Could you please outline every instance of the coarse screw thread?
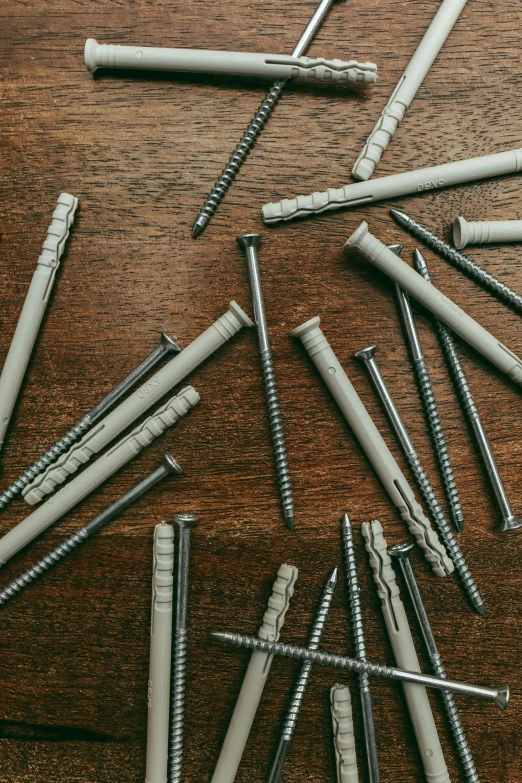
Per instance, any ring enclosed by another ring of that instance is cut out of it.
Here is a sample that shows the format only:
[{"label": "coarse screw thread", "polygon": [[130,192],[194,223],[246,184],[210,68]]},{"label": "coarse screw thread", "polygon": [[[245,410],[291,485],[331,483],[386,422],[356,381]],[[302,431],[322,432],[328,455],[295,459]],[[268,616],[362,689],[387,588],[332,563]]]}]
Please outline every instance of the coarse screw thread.
[{"label": "coarse screw thread", "polygon": [[[400,544],[388,549],[388,553],[398,564],[402,572],[410,598],[412,602],[424,642],[434,674],[441,679],[447,678],[437,646],[436,642],[412,565],[410,557],[413,544]],[[473,759],[453,695],[447,691],[441,691],[444,706],[457,748],[458,755],[467,783],[480,783]]]},{"label": "coarse screw thread", "polygon": [[[341,532],[346,574],[346,580],[350,609],[355,658],[361,661],[366,662],[366,651],[362,613],[353,535],[353,529],[348,515],[346,512],[343,517]],[[368,770],[368,778],[371,783],[379,783],[380,777],[376,738],[369,676],[362,672],[358,677],[358,683],[362,709],[362,715]]]},{"label": "coarse screw thread", "polygon": [[75,548],[84,542],[90,536],[85,528],[81,528],[70,536],[52,551],[48,553],[35,564],[18,576],[8,585],[0,591],[0,606],[5,604],[22,590],[58,563]]},{"label": "coarse screw thread", "polygon": [[[272,111],[277,103],[288,80],[280,80],[275,82],[258,109],[258,110],[239,143],[234,150],[221,174],[200,211],[194,224],[193,235],[194,239],[204,229],[214,214],[250,152],[267,121]],[[195,227],[201,227],[199,232]]]},{"label": "coarse screw thread", "polygon": [[[463,772],[465,778],[468,783],[480,783],[480,779],[477,772],[472,754],[470,750],[465,732],[455,701],[454,697],[449,691],[441,691],[444,706],[457,749]],[[446,673],[439,658],[438,664],[433,659],[432,664],[434,674],[440,678],[446,679]]]},{"label": "coarse screw thread", "polygon": [[[291,700],[284,723],[283,732],[283,740],[291,740],[294,731],[297,719],[313,664],[309,661],[305,661],[301,669],[296,686],[292,695]],[[321,596],[319,606],[312,627],[308,643],[308,649],[314,650],[318,649],[325,623],[329,612],[335,589],[337,580],[337,570],[336,568],[329,578]]]},{"label": "coarse screw thread", "polygon": [[416,453],[407,455],[409,465],[421,493],[431,513],[449,555],[455,566],[455,570],[472,605],[483,617],[485,613],[484,605],[477,586],[470,572],[459,545],[448,523],[437,499],[430,481]]},{"label": "coarse screw thread", "polygon": [[294,511],[290,477],[287,459],[283,427],[278,399],[274,368],[270,351],[260,351],[260,357],[266,397],[273,451],[284,516],[288,526],[293,529],[294,519]]},{"label": "coarse screw thread", "polygon": [[443,482],[450,512],[457,528],[461,531],[464,518],[459,495],[443,430],[430,376],[425,359],[413,361],[414,372],[425,414],[427,424]]},{"label": "coarse screw thread", "polygon": [[464,254],[454,249],[407,215],[393,208],[390,212],[395,219],[415,237],[419,239],[454,266],[465,273],[472,279],[488,290],[499,299],[510,306],[518,312],[522,314],[522,297],[505,284],[481,268]]},{"label": "coarse screw thread", "polygon": [[177,783],[181,782],[183,747],[183,732],[185,697],[187,633],[185,629],[177,629],[175,637],[175,650],[172,675],[173,679],[169,761],[169,783]]},{"label": "coarse screw thread", "polygon": [[506,710],[509,704],[510,693],[508,684],[503,684],[497,688],[490,688],[447,679],[443,680],[435,676],[374,663],[368,661],[364,662],[348,657],[310,650],[277,642],[269,642],[258,638],[230,632],[215,632],[211,635],[218,640],[236,646],[305,661],[311,661],[312,663],[362,673],[377,677],[422,685],[440,690],[446,690],[494,702],[500,710]]},{"label": "coarse screw thread", "polygon": [[70,447],[79,441],[84,434],[88,431],[92,424],[91,419],[87,414],[76,424],[59,440],[53,445],[6,489],[0,495],[0,510],[2,510],[14,499],[21,494],[24,488],[28,485],[49,466],[55,462],[64,453],[68,451]]}]

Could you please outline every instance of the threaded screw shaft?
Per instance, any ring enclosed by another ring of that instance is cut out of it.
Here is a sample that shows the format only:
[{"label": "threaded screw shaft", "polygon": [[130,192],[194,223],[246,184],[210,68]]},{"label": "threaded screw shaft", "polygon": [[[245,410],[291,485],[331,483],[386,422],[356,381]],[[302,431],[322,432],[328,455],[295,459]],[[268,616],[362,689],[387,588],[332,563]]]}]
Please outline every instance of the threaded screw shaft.
[{"label": "threaded screw shaft", "polygon": [[4,605],[12,598],[62,560],[68,554],[87,539],[89,535],[84,526],[71,535],[57,547],[48,553],[36,563],[24,572],[18,576],[8,585],[0,591],[0,606]]},{"label": "threaded screw shaft", "polygon": [[288,80],[280,80],[275,82],[260,105],[255,115],[237,146],[232,154],[195,220],[192,231],[193,238],[197,237],[207,226],[238,173],[241,167],[253,148],[271,113],[278,102]]},{"label": "threaded screw shaft", "polygon": [[211,634],[214,638],[232,645],[261,651],[270,654],[276,654],[295,659],[310,662],[335,668],[339,668],[359,673],[366,673],[371,676],[423,685],[440,690],[446,690],[471,696],[494,702],[499,709],[505,710],[509,703],[509,687],[504,684],[496,688],[490,688],[472,685],[458,681],[448,679],[442,680],[434,676],[374,663],[368,661],[364,662],[343,656],[316,651],[276,642],[270,642],[254,637],[233,633],[216,632]]},{"label": "threaded screw shaft", "polygon": [[283,427],[277,392],[277,388],[271,353],[269,350],[263,351],[260,355],[269,421],[273,452],[283,511],[284,516],[288,526],[292,529],[294,522],[294,511],[292,491],[286,451]]},{"label": "threaded screw shaft", "polygon": [[[410,557],[412,548],[412,544],[402,544],[389,548],[388,554],[399,563],[415,612],[419,624],[426,649],[435,675],[440,678],[446,679],[446,675],[424,604],[418,583],[414,573]],[[473,759],[453,695],[447,691],[441,691],[444,706],[456,745],[458,755],[467,783],[480,783]]]},{"label": "threaded screw shaft", "polygon": [[[348,514],[344,513],[341,531],[346,574],[346,580],[350,609],[355,658],[361,661],[366,662],[366,650],[359,588],[352,526]],[[358,683],[362,710],[363,726],[364,731],[369,783],[379,783],[380,777],[376,738],[369,676],[365,673],[359,674]]]},{"label": "threaded screw shaft", "polygon": [[183,747],[183,736],[185,693],[187,636],[186,630],[177,628],[175,638],[175,647],[173,673],[171,725],[170,732],[170,755],[169,783],[177,783],[181,782]]},{"label": "threaded screw shaft", "polygon": [[522,296],[519,295],[508,286],[480,267],[467,256],[451,247],[406,214],[397,210],[390,209],[392,216],[407,230],[415,237],[432,249],[439,255],[481,285],[500,300],[513,308],[517,312],[522,313]]},{"label": "threaded screw shaft", "polygon": [[22,493],[25,487],[31,483],[36,477],[45,471],[47,467],[56,462],[59,457],[70,449],[73,445],[79,441],[90,428],[92,424],[91,417],[87,414],[76,424],[60,439],[54,444],[7,488],[0,495],[0,510],[2,510],[13,500]]},{"label": "threaded screw shaft", "polygon": [[425,414],[427,424],[441,475],[450,513],[457,529],[462,530],[464,518],[458,490],[445,437],[431,380],[425,360],[413,362],[413,368]]}]

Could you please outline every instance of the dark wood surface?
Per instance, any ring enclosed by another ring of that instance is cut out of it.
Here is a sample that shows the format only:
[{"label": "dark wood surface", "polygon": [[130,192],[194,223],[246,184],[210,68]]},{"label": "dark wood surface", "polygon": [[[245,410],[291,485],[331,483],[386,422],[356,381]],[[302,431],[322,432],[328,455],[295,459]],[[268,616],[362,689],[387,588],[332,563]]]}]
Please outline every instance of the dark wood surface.
[{"label": "dark wood surface", "polygon": [[[381,662],[393,660],[358,526],[378,516],[391,543],[408,535],[303,349],[288,332],[312,315],[321,314],[324,331],[399,460],[404,463],[362,369],[349,358],[354,351],[377,341],[381,366],[436,486],[440,486],[389,283],[360,259],[343,253],[344,241],[363,218],[385,243],[405,241],[407,261],[415,244],[390,220],[387,203],[264,230],[259,216],[262,203],[346,183],[354,160],[437,7],[436,1],[354,0],[334,5],[309,53],[378,62],[380,81],[364,94],[297,87],[288,90],[208,230],[194,242],[189,231],[203,200],[266,91],[266,84],[222,78],[105,73],[93,79],[83,65],[83,43],[89,35],[101,42],[290,52],[314,9],[314,2],[228,2],[5,0],[0,8],[1,143],[0,353],[6,353],[58,194],[64,190],[79,197],[80,208],[0,460],[4,486],[149,352],[164,328],[186,345],[222,313],[232,297],[251,311],[246,267],[234,236],[249,231],[264,231],[260,260],[295,497],[296,532],[285,531],[279,510],[254,330],[242,332],[189,377],[203,398],[196,409],[2,570],[2,585],[129,488],[154,467],[168,447],[181,462],[186,475],[155,490],[79,551],[0,611],[0,779],[5,783],[133,783],[144,779],[150,600],[151,535],[154,524],[183,509],[201,515],[193,540],[184,781],[210,781],[250,654],[213,644],[209,632],[220,629],[257,632],[278,566],[286,560],[301,571],[282,637],[287,642],[304,643],[326,573],[340,563],[339,518],[346,508],[354,521],[369,656]],[[421,316],[419,326],[436,389],[466,517],[461,545],[487,605],[486,620],[472,615],[455,579],[436,580],[417,554],[415,566],[449,676],[491,686],[507,680],[512,687],[512,706],[502,715],[490,703],[457,699],[482,783],[521,782],[521,537],[498,533],[499,514],[442,361],[429,321]],[[377,170],[377,176],[520,146],[521,120],[520,3],[516,0],[470,0]],[[522,514],[522,420],[519,389],[464,345],[463,360],[513,506]],[[458,213],[472,219],[521,218],[519,176],[400,199],[397,204],[445,237]],[[333,781],[335,776],[327,689],[344,675],[318,667],[313,674],[281,781]],[[375,681],[373,693],[383,783],[425,779],[400,686]],[[236,780],[265,781],[298,664],[276,659]],[[518,353],[522,350],[520,317],[428,252],[438,286]],[[471,248],[473,258],[522,293],[520,246]],[[344,653],[353,650],[342,579],[324,634],[323,649]],[[439,697],[431,698],[453,782],[461,779]],[[0,516],[2,534],[27,515],[29,508],[19,500]],[[361,782],[366,780],[359,707],[354,705]],[[411,617],[422,665],[429,667]]]}]

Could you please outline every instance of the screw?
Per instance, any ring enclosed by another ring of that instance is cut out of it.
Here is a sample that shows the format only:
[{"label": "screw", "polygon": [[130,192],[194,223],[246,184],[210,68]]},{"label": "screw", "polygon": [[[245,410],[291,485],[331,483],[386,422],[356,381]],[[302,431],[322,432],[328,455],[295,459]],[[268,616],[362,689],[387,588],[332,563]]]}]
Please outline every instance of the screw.
[{"label": "screw", "polygon": [[172,474],[182,475],[181,465],[168,453],[166,453],[159,467],[134,487],[85,525],[76,531],[32,566],[16,578],[0,592],[0,606],[6,604],[9,600],[59,562],[74,549],[88,539],[96,531],[114,519],[163,479]]},{"label": "screw", "polygon": [[[257,112],[239,143],[235,149],[194,222],[192,229],[192,239],[196,238],[204,231],[235,178],[254,145],[289,80],[277,80],[272,86],[270,90],[260,105]],[[322,0],[305,29],[292,53],[293,58],[303,55],[327,14],[334,0]]]},{"label": "screw", "polygon": [[[301,669],[297,682],[290,700],[290,704],[286,714],[282,734],[269,777],[269,783],[278,783],[291,742],[298,716],[312,669],[311,661],[305,661]],[[308,643],[308,649],[314,650],[318,649],[324,627],[330,608],[337,582],[337,568],[335,568],[329,576],[322,593],[318,609],[312,627]]]},{"label": "screw", "polygon": [[464,517],[459,496],[443,429],[429,373],[421,345],[408,294],[395,284],[397,299],[406,337],[406,341],[410,350],[413,368],[418,388],[435,454],[443,482],[444,489],[452,519],[457,529],[462,532]]},{"label": "screw", "polygon": [[[341,531],[345,559],[346,579],[350,607],[351,611],[352,631],[354,639],[355,659],[366,662],[366,653],[360,596],[360,590],[358,582],[352,526],[348,514],[344,513]],[[379,783],[380,776],[371,692],[368,674],[359,674],[359,690],[362,712],[369,783]]]},{"label": "screw", "polygon": [[491,688],[472,685],[458,681],[438,678],[434,676],[379,664],[372,663],[368,661],[364,662],[351,658],[284,644],[266,641],[255,637],[227,632],[215,632],[210,635],[219,640],[232,645],[306,661],[335,668],[340,668],[377,677],[405,682],[410,682],[439,690],[445,690],[494,702],[500,710],[506,710],[509,703],[509,688],[505,683],[497,688]]},{"label": "screw", "polygon": [[389,420],[403,451],[421,493],[430,511],[448,552],[455,566],[455,570],[471,603],[476,611],[483,616],[485,614],[484,605],[477,587],[469,570],[461,550],[439,504],[430,481],[423,468],[417,453],[376,361],[375,357],[376,345],[357,352],[354,356],[362,361],[369,373],[371,380],[387,414]]},{"label": "screw", "polygon": [[261,363],[266,396],[270,430],[277,475],[281,497],[284,518],[289,529],[293,529],[294,523],[294,514],[292,494],[286,452],[282,421],[281,417],[266,318],[257,253],[261,240],[261,234],[246,234],[237,238],[237,242],[246,255],[254,309],[254,319],[257,329]]},{"label": "screw", "polygon": [[180,529],[178,564],[177,605],[175,642],[172,676],[171,711],[171,719],[169,765],[169,783],[179,783],[181,779],[181,770],[183,751],[183,734],[185,689],[187,634],[186,630],[187,620],[189,576],[190,544],[191,530],[198,524],[198,517],[193,514],[174,514],[174,519]]},{"label": "screw", "polygon": [[97,420],[101,418],[107,409],[123,396],[133,385],[144,377],[167,355],[171,353],[178,353],[182,350],[176,341],[163,332],[160,338],[160,344],[125,378],[115,387],[59,440],[55,443],[5,490],[0,496],[0,510],[4,509],[8,504],[22,492],[25,487],[29,484],[50,465],[52,464],[87,432]]},{"label": "screw", "polygon": [[452,248],[406,214],[391,208],[390,213],[399,224],[415,237],[423,242],[455,267],[463,272],[517,312],[522,314],[522,297],[505,284],[481,268],[464,254]]},{"label": "screw", "polygon": [[[500,530],[504,532],[520,528],[522,523],[514,514],[509,501],[485,430],[474,400],[452,335],[445,325],[439,319],[434,318],[433,323],[455,386],[457,394],[461,402],[485,465],[487,474],[489,478],[502,514],[502,523]],[[425,259],[419,251],[415,249],[414,256],[414,261],[416,269],[428,282],[432,282]]]},{"label": "screw", "polygon": [[[410,555],[413,544],[406,543],[392,547],[388,549],[389,555],[399,563],[415,612],[421,631],[426,649],[435,675],[440,678],[447,678],[420,591],[411,563]],[[480,783],[474,762],[452,693],[442,690],[441,694],[443,699],[444,706],[457,748],[458,755],[462,766],[464,775],[468,783]]]}]

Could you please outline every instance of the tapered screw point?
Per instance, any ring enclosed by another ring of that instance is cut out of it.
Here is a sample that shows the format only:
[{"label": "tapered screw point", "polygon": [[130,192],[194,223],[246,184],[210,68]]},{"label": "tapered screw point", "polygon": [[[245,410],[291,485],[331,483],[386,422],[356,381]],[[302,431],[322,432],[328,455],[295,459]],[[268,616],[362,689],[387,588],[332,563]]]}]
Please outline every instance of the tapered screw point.
[{"label": "tapered screw point", "polygon": [[195,527],[198,522],[198,516],[194,514],[186,513],[178,513],[174,515],[174,522],[182,529],[191,529]]},{"label": "tapered screw point", "polygon": [[258,249],[261,243],[262,235],[260,234],[244,234],[246,235],[241,235],[236,238],[238,244],[244,251],[248,248],[253,248]]},{"label": "tapered screw point", "polygon": [[407,226],[409,222],[408,216],[404,213],[398,210],[391,208],[390,213],[395,220],[402,226]]},{"label": "tapered screw point", "polygon": [[374,358],[377,349],[377,345],[372,345],[353,354],[353,358],[365,362]]},{"label": "tapered screw point", "polygon": [[473,604],[477,612],[480,616],[485,617],[486,613],[484,604],[481,599],[477,599],[477,600],[473,602]]},{"label": "tapered screw point", "polygon": [[420,251],[416,248],[414,251],[414,261],[417,271],[423,270],[427,270],[427,265],[424,257]]},{"label": "tapered screw point", "polygon": [[177,460],[168,452],[164,456],[162,462],[162,466],[170,473],[177,475],[182,475],[183,471],[181,466]]},{"label": "tapered screw point", "polygon": [[201,233],[203,233],[209,222],[209,218],[204,215],[199,215],[196,219],[193,225],[191,234],[193,239],[195,239],[199,237]]},{"label": "tapered screw point", "polygon": [[181,352],[182,348],[181,347],[174,338],[170,337],[166,332],[162,332],[160,341],[163,346],[174,352]]},{"label": "tapered screw point", "polygon": [[335,567],[329,577],[328,582],[328,586],[330,587],[334,587],[337,585],[338,577],[338,569],[339,568]]},{"label": "tapered screw point", "polygon": [[287,526],[289,530],[293,531],[295,526],[294,515],[295,514],[291,511],[287,511],[286,508],[283,512],[284,514],[284,518]]},{"label": "tapered screw point", "polygon": [[463,518],[459,515],[455,515],[455,513],[452,517],[453,522],[458,532],[463,532],[464,525],[463,524]]}]

